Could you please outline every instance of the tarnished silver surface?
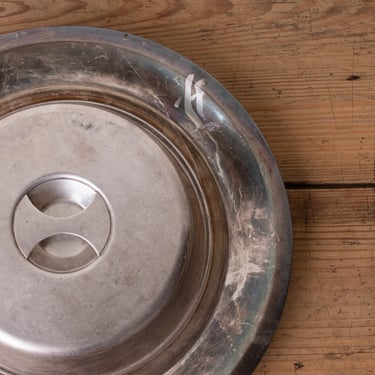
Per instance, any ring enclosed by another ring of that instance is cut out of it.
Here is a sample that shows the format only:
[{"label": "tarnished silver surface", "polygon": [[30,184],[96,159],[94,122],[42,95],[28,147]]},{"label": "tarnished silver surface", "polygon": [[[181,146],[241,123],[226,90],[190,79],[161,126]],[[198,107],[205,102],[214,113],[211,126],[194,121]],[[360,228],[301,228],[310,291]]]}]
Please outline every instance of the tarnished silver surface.
[{"label": "tarnished silver surface", "polygon": [[3,180],[0,197],[0,372],[18,375],[164,374],[249,374],[262,355],[278,322],[286,294],[290,270],[291,236],[289,212],[284,188],[272,155],[255,125],[238,103],[209,75],[187,60],[167,49],[139,37],[101,29],[65,27],[29,30],[0,37],[0,174]]},{"label": "tarnished silver surface", "polygon": [[101,254],[108,241],[111,229],[111,221],[109,209],[104,200],[97,192],[86,183],[79,181],[72,176],[50,176],[43,181],[39,183],[31,189],[22,197],[15,210],[13,228],[17,245],[24,256],[35,264],[47,270],[58,272],[67,272],[77,270],[84,267]]}]

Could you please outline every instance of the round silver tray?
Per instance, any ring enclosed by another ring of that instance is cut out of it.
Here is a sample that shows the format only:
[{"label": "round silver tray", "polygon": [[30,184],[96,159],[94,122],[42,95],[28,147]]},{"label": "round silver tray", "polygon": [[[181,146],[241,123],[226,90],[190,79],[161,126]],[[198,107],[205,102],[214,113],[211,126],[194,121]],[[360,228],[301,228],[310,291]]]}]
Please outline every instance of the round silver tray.
[{"label": "round silver tray", "polygon": [[288,286],[291,256],[291,227],[286,195],[275,161],[255,124],[234,98],[207,73],[183,57],[153,42],[131,35],[102,29],[74,27],[60,27],[24,31],[0,36],[0,174],[2,179],[0,199],[0,373],[21,375],[188,374],[249,374],[255,367],[266,348],[279,320]]}]

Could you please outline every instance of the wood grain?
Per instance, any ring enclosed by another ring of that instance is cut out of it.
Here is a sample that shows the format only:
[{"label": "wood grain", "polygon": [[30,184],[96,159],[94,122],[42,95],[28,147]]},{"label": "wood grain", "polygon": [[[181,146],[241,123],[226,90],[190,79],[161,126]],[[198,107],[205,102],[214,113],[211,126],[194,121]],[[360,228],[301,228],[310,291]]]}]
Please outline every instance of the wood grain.
[{"label": "wood grain", "polygon": [[373,121],[375,113],[375,52],[372,47],[375,40],[375,4],[371,1],[326,1],[320,0],[292,1],[166,0],[161,1],[73,0],[9,0],[0,3],[0,33],[32,27],[54,25],[85,25],[114,28],[147,37],[178,51],[202,66],[223,83],[240,101],[252,115],[265,135],[279,163],[284,178],[288,181],[310,183],[374,181],[375,133]]},{"label": "wood grain", "polygon": [[280,375],[296,373],[304,375],[326,374],[349,375],[359,374],[364,375],[375,374],[375,271],[375,193],[374,189],[324,189],[289,190],[294,229],[294,239],[295,243],[293,269],[289,294],[280,326],[269,349],[255,372],[256,375],[276,374]]},{"label": "wood grain", "polygon": [[268,351],[256,370],[255,375],[307,374],[312,375],[369,375],[375,373],[375,270],[375,21],[375,2],[363,0],[304,0],[298,1],[272,0],[134,0],[8,0],[0,2],[0,33],[41,26],[82,25],[113,28],[146,37],[178,51],[206,69],[233,93],[254,118],[271,146],[288,187],[294,227],[295,249],[290,292],[281,324]]}]

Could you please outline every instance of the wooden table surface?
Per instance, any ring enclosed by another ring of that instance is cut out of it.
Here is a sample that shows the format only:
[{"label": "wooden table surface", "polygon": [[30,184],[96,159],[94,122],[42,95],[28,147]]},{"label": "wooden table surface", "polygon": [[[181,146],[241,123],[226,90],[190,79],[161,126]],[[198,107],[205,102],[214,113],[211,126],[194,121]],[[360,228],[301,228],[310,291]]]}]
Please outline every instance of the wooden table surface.
[{"label": "wooden table surface", "polygon": [[124,1],[116,0],[0,0],[0,33],[40,26],[81,25],[112,28],[144,36],[178,51],[206,69],[234,94],[253,117],[266,138],[277,160],[287,187],[294,227],[294,260],[289,294],[282,319],[273,341],[254,374],[261,375],[307,374],[312,375],[375,375],[375,109],[375,2],[368,0],[309,0],[301,1],[279,0],[148,0]]}]

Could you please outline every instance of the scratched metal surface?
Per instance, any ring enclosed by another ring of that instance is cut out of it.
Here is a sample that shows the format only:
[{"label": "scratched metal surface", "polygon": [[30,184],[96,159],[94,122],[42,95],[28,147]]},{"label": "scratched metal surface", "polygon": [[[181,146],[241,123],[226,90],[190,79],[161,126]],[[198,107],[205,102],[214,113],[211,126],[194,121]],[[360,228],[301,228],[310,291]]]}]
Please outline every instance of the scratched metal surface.
[{"label": "scratched metal surface", "polygon": [[[247,374],[255,367],[268,344],[279,320],[289,281],[291,250],[291,228],[286,195],[276,164],[262,136],[253,121],[234,98],[206,72],[181,56],[150,41],[127,34],[99,29],[62,27],[19,32],[1,37],[0,54],[0,114],[4,116],[28,106],[62,102],[94,103],[128,118],[154,139],[174,162],[188,193],[190,208],[197,215],[196,232],[201,219],[205,229],[196,244],[203,255],[191,255],[201,271],[201,275],[188,265],[180,277],[183,281],[171,295],[159,303],[166,305],[162,313],[131,337],[126,337],[117,344],[99,351],[81,352],[75,349],[68,356],[40,355],[9,346],[0,336],[0,365],[10,373],[31,375],[76,373],[127,373],[148,374],[155,371],[173,374]],[[193,306],[187,321],[181,306],[188,284],[196,282],[197,291],[190,301]],[[146,341],[153,358],[146,355],[141,347]],[[1,298],[0,310],[6,308],[6,300]]]}]

